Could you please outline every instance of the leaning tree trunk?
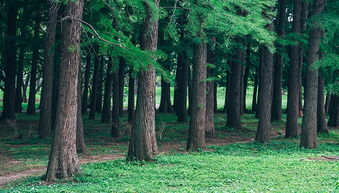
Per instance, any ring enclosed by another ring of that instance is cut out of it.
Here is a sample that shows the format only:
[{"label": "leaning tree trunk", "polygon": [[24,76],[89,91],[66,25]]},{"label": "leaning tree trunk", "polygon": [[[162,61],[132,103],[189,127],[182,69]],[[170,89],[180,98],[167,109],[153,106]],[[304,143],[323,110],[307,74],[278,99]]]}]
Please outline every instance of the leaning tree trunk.
[{"label": "leaning tree trunk", "polygon": [[43,69],[43,77],[41,97],[40,106],[39,132],[41,138],[49,137],[51,133],[52,123],[52,104],[53,84],[53,80],[54,72],[53,74],[54,66],[54,47],[56,35],[56,30],[58,11],[59,5],[51,0],[50,2],[50,6],[47,30],[47,33],[45,41],[45,59]]},{"label": "leaning tree trunk", "polygon": [[[301,135],[300,146],[306,148],[316,148],[317,144],[316,138],[317,130],[317,103],[318,91],[317,93],[318,87],[318,70],[313,68],[313,64],[318,61],[318,57],[321,37],[322,35],[322,30],[319,25],[319,24],[313,21],[313,25],[309,37],[309,43],[307,56],[307,69],[305,95],[304,115],[302,123]],[[323,10],[325,5],[325,0],[315,0],[314,3],[313,14],[316,15],[320,14]]]},{"label": "leaning tree trunk", "polygon": [[[282,118],[282,77],[283,57],[280,53],[276,53],[275,55],[274,68],[274,78],[273,93],[272,110],[272,114],[271,121],[280,121]],[[286,10],[286,8],[287,3],[286,0],[279,0],[278,3],[278,9],[277,26],[276,31],[278,36],[282,38],[284,37],[285,33]],[[281,48],[281,47],[282,46],[278,45],[277,46]]]},{"label": "leaning tree trunk", "polygon": [[[141,70],[138,75],[138,88],[137,103],[135,115],[135,119],[131,135],[127,157],[127,160],[131,161],[134,160],[143,161],[141,160],[148,161],[153,160],[154,156],[158,151],[155,132],[155,110],[154,106],[155,102],[155,69],[150,65]],[[147,15],[144,22],[143,26],[143,30],[141,40],[141,48],[144,50],[157,51],[158,35],[158,21],[154,15],[153,10],[147,2],[143,2],[147,11]],[[154,0],[154,4],[151,6],[159,6],[159,0]]]},{"label": "leaning tree trunk", "polygon": [[[273,55],[267,47],[263,47],[263,52],[262,75],[259,84],[259,97],[258,95],[260,102],[258,108],[259,113],[258,114],[259,121],[257,130],[256,135],[256,141],[263,143],[265,143],[269,141],[271,126],[271,110],[272,100],[273,78]],[[273,23],[268,25],[268,29],[272,31],[273,29]]]},{"label": "leaning tree trunk", "polygon": [[99,62],[99,56],[97,55],[98,51],[98,48],[95,48],[96,52],[94,62],[94,69],[92,81],[92,88],[91,95],[89,119],[95,119],[96,106],[97,98],[98,83],[99,67],[100,63]]},{"label": "leaning tree trunk", "polygon": [[328,126],[333,127],[338,127],[339,125],[339,95],[332,95],[331,98],[331,108],[330,106],[331,111],[329,113],[330,117],[329,115]]},{"label": "leaning tree trunk", "polygon": [[5,43],[4,58],[5,56],[5,64],[4,71],[6,75],[4,88],[3,111],[1,116],[1,120],[7,120],[5,119],[14,120],[15,118],[15,89],[16,67],[16,31],[17,15],[18,11],[16,5],[10,0],[6,0],[7,10],[7,37]]},{"label": "leaning tree trunk", "polygon": [[[82,18],[83,6],[83,0],[79,0],[77,1],[69,1],[66,6],[64,20],[62,23],[62,29],[61,36],[63,49],[61,55],[59,86],[57,114],[56,123],[56,127],[48,165],[46,177],[47,182],[55,181],[56,178],[63,179],[68,179],[82,172],[81,171],[76,149],[77,118],[78,105],[78,74],[80,62],[80,39],[81,27],[80,22],[73,20],[73,18],[78,20]],[[73,51],[66,49],[70,47],[75,48]]]},{"label": "leaning tree trunk", "polygon": [[[37,87],[36,89],[37,75],[38,66],[39,54],[39,45],[36,45],[33,51],[32,56],[31,76],[30,83],[29,99],[28,101],[27,114],[31,114],[32,115],[36,113],[35,105],[36,99],[36,95]],[[39,39],[40,23],[40,15],[37,15],[36,17],[34,31],[34,39]]]},{"label": "leaning tree trunk", "polygon": [[86,57],[85,77],[83,78],[85,79],[84,84],[84,88],[82,98],[82,114],[85,115],[87,114],[88,104],[89,85],[90,78],[91,66],[91,54],[89,50]]},{"label": "leaning tree trunk", "polygon": [[[240,92],[241,72],[242,65],[241,63],[243,55],[243,49],[239,47],[240,48],[236,48],[236,54],[234,60],[231,64],[230,80],[230,84],[228,100],[227,109],[227,120],[226,127],[230,128],[239,129],[241,128],[240,115],[241,114],[240,109],[240,102],[241,98],[240,96]],[[240,44],[240,40],[236,40],[239,44]]]},{"label": "leaning tree trunk", "polygon": [[324,90],[324,79],[320,74],[318,77],[318,96],[317,109],[318,107],[317,116],[318,120],[317,121],[317,132],[322,133],[327,133],[329,132],[327,127],[326,118],[325,107]]},{"label": "leaning tree trunk", "polygon": [[[298,122],[299,100],[298,78],[299,72],[298,74],[299,64],[299,42],[295,45],[291,46],[291,60],[289,69],[288,74],[289,74],[288,79],[288,93],[287,112],[286,133],[285,137],[297,137],[299,130]],[[293,25],[293,33],[301,33],[301,0],[294,0]]]},{"label": "leaning tree trunk", "polygon": [[128,93],[128,122],[132,123],[134,119],[135,107],[135,78],[133,76],[133,71],[131,67],[129,74],[129,78]]},{"label": "leaning tree trunk", "polygon": [[111,105],[112,87],[112,68],[113,64],[112,61],[112,57],[110,56],[108,60],[108,62],[106,72],[105,86],[104,97],[103,107],[101,119],[101,122],[105,123],[109,123],[110,119]]},{"label": "leaning tree trunk", "polygon": [[206,89],[207,67],[207,43],[200,43],[195,46],[194,55],[193,71],[192,84],[192,100],[191,115],[189,133],[188,138],[187,151],[196,151],[200,148],[204,148],[205,144],[206,110]]}]

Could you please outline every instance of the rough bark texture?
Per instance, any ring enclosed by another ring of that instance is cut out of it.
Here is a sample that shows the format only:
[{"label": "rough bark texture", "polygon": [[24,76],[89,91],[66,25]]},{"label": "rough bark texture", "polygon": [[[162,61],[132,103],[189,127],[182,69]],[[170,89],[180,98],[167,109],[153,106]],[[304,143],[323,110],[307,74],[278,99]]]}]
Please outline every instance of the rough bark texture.
[{"label": "rough bark texture", "polygon": [[327,133],[329,132],[327,127],[326,118],[325,107],[324,90],[324,79],[320,74],[318,77],[318,101],[317,106],[318,104],[317,119],[317,131],[321,133]]},{"label": "rough bark texture", "polygon": [[[154,106],[155,102],[155,69],[151,66],[149,66],[145,69],[140,71],[138,75],[138,92],[136,109],[135,120],[132,130],[127,157],[127,160],[131,161],[134,160],[140,160],[148,161],[153,160],[154,156],[158,151],[155,132],[155,110]],[[144,22],[141,40],[141,48],[144,50],[148,50],[153,51],[157,50],[158,36],[158,21],[154,17],[152,13],[150,5],[145,2],[144,4],[147,10],[147,15]],[[155,5],[159,7],[159,0],[154,0]]]},{"label": "rough bark texture", "polygon": [[[280,121],[282,117],[282,74],[283,60],[283,56],[278,53],[275,54],[274,69],[274,78],[273,93],[272,110],[272,114],[271,121]],[[276,31],[278,36],[282,38],[284,37],[285,33],[286,10],[286,4],[287,4],[286,0],[279,0],[278,3],[278,14]]]},{"label": "rough bark texture", "polygon": [[[259,112],[258,116],[259,120],[258,126],[256,134],[256,141],[263,143],[265,143],[269,141],[270,132],[271,128],[271,110],[272,100],[273,78],[273,53],[272,53],[267,49],[269,48],[264,47],[263,50],[263,62],[262,64],[263,70],[259,85],[259,97],[258,95],[260,102],[258,108]],[[273,24],[270,24],[268,27],[269,30],[273,30]]]},{"label": "rough bark texture", "polygon": [[112,87],[112,69],[113,65],[112,61],[112,57],[109,57],[106,72],[105,87],[104,96],[103,109],[102,111],[101,122],[105,123],[109,123],[110,121],[111,109],[111,105]]},{"label": "rough bark texture", "polygon": [[114,137],[120,137],[119,122],[119,106],[120,102],[119,97],[119,73],[117,69],[116,70],[112,75],[113,81],[113,99],[112,116],[112,121],[111,136]]},{"label": "rough bark texture", "polygon": [[205,144],[206,110],[206,89],[207,67],[206,63],[207,59],[207,45],[204,43],[200,43],[195,46],[194,52],[194,56],[192,84],[192,102],[190,124],[187,148],[188,151],[196,151],[200,148],[204,148]]},{"label": "rough bark texture", "polygon": [[133,71],[134,70],[130,69],[129,76],[128,94],[128,120],[131,124],[132,123],[134,119],[135,109],[135,78],[133,76]]},{"label": "rough bark texture", "polygon": [[[299,133],[298,119],[299,105],[299,96],[298,81],[298,77],[299,73],[298,72],[300,59],[299,61],[299,41],[296,45],[291,46],[291,58],[290,65],[288,73],[289,74],[288,79],[288,96],[287,109],[287,113],[286,132],[285,137],[297,137]],[[293,33],[301,33],[301,0],[294,0],[293,25]]]},{"label": "rough bark texture", "polygon": [[338,127],[339,125],[339,96],[337,95],[332,95],[331,99],[331,103],[330,107],[331,111],[329,112],[330,116],[328,122],[328,126],[333,127]]},{"label": "rough bark texture", "polygon": [[[241,98],[240,96],[240,92],[241,72],[242,64],[241,64],[243,53],[243,49],[238,46],[235,53],[235,57],[231,64],[230,80],[230,84],[228,100],[227,111],[227,120],[226,127],[230,128],[239,129],[241,128],[240,115],[240,102]],[[239,40],[236,41],[240,44]]]},{"label": "rough bark texture", "polygon": [[125,72],[126,62],[124,58],[122,57],[120,57],[119,68],[119,99],[119,115],[122,116],[123,116],[124,111],[123,107],[124,101],[124,89],[125,81],[124,83],[125,77]]},{"label": "rough bark texture", "polygon": [[88,107],[88,103],[89,85],[90,78],[91,66],[91,54],[89,50],[86,57],[86,64],[85,75],[84,80],[85,78],[84,84],[84,88],[82,98],[82,114],[85,115],[89,112],[87,112]]},{"label": "rough bark texture", "polygon": [[[99,64],[100,66],[99,60],[99,56],[96,54],[95,53],[94,65],[94,69],[92,81],[92,88],[91,95],[89,119],[95,119],[95,115],[97,98],[98,80],[99,70]],[[96,53],[98,52],[98,49],[96,49]]]},{"label": "rough bark texture", "polygon": [[5,119],[14,120],[15,118],[15,88],[16,66],[16,31],[17,13],[18,11],[14,1],[10,0],[6,0],[7,10],[7,30],[6,34],[7,36],[5,44],[4,56],[6,61],[5,64],[4,71],[6,75],[4,88],[3,111],[1,116],[1,120],[7,120]]},{"label": "rough bark texture", "polygon": [[[74,117],[77,117],[78,105],[78,73],[80,62],[80,35],[81,27],[80,22],[69,19],[62,22],[62,33],[61,31],[62,45],[63,49],[61,55],[58,101],[56,124],[56,127],[53,142],[49,160],[46,177],[46,181],[49,182],[53,181],[57,178],[62,179],[68,179],[81,172],[79,161],[76,150],[76,143],[77,121]],[[67,4],[65,10],[65,16],[78,19],[82,19],[83,4],[82,0],[75,1],[77,2],[71,1]],[[69,51],[69,47],[75,48],[74,51]]]},{"label": "rough bark texture", "polygon": [[[302,123],[301,136],[300,146],[306,148],[316,148],[317,144],[316,138],[317,130],[317,103],[318,91],[317,93],[318,87],[318,70],[313,68],[313,65],[318,59],[321,35],[322,35],[322,30],[317,22],[313,22],[311,31],[309,37],[309,43],[307,56],[307,72],[306,79],[305,98],[304,115]],[[316,15],[320,14],[323,10],[325,5],[325,0],[314,0],[313,14]]]},{"label": "rough bark texture", "polygon": [[56,35],[56,30],[58,11],[58,7],[59,7],[57,3],[51,1],[50,3],[51,7],[50,7],[48,20],[47,33],[45,41],[45,59],[43,67],[43,77],[41,97],[40,104],[40,109],[39,130],[39,134],[41,138],[49,137],[51,135],[52,121],[52,104],[53,84],[53,80],[54,72],[53,74],[54,66],[54,47]]}]

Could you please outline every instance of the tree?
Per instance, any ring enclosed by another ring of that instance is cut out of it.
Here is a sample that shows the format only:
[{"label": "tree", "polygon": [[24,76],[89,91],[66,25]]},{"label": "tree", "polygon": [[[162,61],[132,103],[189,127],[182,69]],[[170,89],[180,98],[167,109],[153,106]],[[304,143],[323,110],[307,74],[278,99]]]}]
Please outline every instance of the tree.
[{"label": "tree", "polygon": [[121,133],[120,134],[119,123],[119,109],[120,100],[119,89],[119,71],[116,65],[115,67],[115,71],[114,71],[112,76],[113,84],[113,98],[112,117],[112,125],[111,136],[114,137],[120,137]]},{"label": "tree", "polygon": [[128,93],[128,120],[131,124],[132,123],[134,119],[135,105],[135,78],[133,76],[133,72],[132,67],[129,72],[129,76]]},{"label": "tree", "polygon": [[109,57],[106,72],[105,85],[104,96],[103,109],[102,111],[101,122],[105,123],[109,123],[110,119],[111,104],[112,88],[112,68],[113,64],[112,57]]},{"label": "tree", "polygon": [[89,112],[87,112],[88,107],[88,103],[89,85],[91,69],[91,54],[89,50],[86,56],[86,60],[85,75],[84,80],[85,78],[84,85],[84,86],[82,98],[82,114],[85,115]]},{"label": "tree", "polygon": [[[296,42],[296,44],[291,46],[291,61],[289,70],[288,83],[288,93],[287,112],[286,133],[285,137],[297,137],[299,129],[298,123],[299,101],[298,81],[299,61],[300,63],[299,54],[299,42]],[[301,11],[302,7],[301,4],[301,0],[294,0],[293,23],[293,33],[301,33]]]},{"label": "tree", "polygon": [[61,39],[63,48],[61,54],[60,73],[59,84],[58,103],[56,123],[56,127],[47,169],[46,180],[48,183],[57,179],[68,179],[82,172],[81,171],[76,150],[76,143],[77,121],[76,116],[77,118],[78,105],[78,73],[80,62],[80,38],[81,26],[79,21],[82,17],[83,7],[83,0],[79,0],[77,1],[69,1],[65,6],[65,10],[62,25]]},{"label": "tree", "polygon": [[[316,148],[317,144],[316,140],[317,128],[317,113],[318,107],[317,109],[318,95],[318,70],[312,67],[313,65],[318,59],[319,50],[321,37],[323,32],[319,24],[316,20],[313,20],[311,30],[309,35],[309,39],[307,65],[306,85],[304,113],[302,124],[301,135],[300,146],[306,148]],[[313,6],[313,16],[317,16],[323,12],[325,4],[325,0],[315,0]]]},{"label": "tree", "polygon": [[321,74],[318,77],[318,94],[317,109],[318,107],[317,116],[317,132],[322,133],[327,133],[329,132],[327,127],[326,118],[325,108],[324,93],[324,85],[325,87],[324,79]]},{"label": "tree", "polygon": [[43,67],[43,77],[41,97],[40,106],[39,132],[41,138],[49,137],[51,133],[52,123],[52,101],[53,87],[54,53],[54,47],[56,35],[56,30],[58,11],[59,5],[51,0],[50,2],[50,9],[49,11],[47,31],[45,42],[45,59]]},{"label": "tree", "polygon": [[[155,98],[155,71],[153,66],[149,65],[142,69],[138,73],[138,90],[137,101],[134,124],[132,130],[129,146],[127,157],[127,160],[131,161],[134,160],[140,160],[149,161],[153,159],[158,150],[155,133],[155,110],[154,106]],[[148,4],[152,2],[143,2],[144,6],[146,10],[146,17],[143,26],[141,41],[141,48],[144,50],[155,51],[157,50],[158,34],[158,21],[155,15],[157,13],[153,13],[154,9],[159,7],[159,0],[154,0],[154,3]]]},{"label": "tree", "polygon": [[16,31],[17,15],[18,9],[17,11],[16,1],[10,0],[6,0],[7,10],[7,30],[6,34],[7,36],[5,44],[4,56],[6,60],[4,70],[6,75],[5,80],[4,92],[3,109],[1,117],[1,120],[7,120],[5,119],[14,120],[15,118],[15,88],[16,66]]},{"label": "tree", "polygon": [[90,108],[89,119],[95,119],[96,105],[97,99],[97,95],[99,70],[99,65],[100,67],[98,52],[99,51],[97,47],[95,49],[94,64],[94,69],[92,81],[92,87],[91,94]]},{"label": "tree", "polygon": [[331,109],[330,116],[328,122],[328,126],[333,127],[338,127],[339,125],[339,96],[337,95],[333,95],[331,98]]}]

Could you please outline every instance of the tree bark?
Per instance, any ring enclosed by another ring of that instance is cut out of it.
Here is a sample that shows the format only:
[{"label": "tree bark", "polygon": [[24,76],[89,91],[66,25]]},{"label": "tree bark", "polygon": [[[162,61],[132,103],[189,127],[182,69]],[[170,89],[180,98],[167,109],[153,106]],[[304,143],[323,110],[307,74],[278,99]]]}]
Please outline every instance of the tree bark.
[{"label": "tree bark", "polygon": [[133,71],[134,70],[130,69],[129,76],[128,94],[128,122],[132,123],[134,119],[135,109],[135,78],[133,76]]},{"label": "tree bark", "polygon": [[101,122],[105,123],[109,123],[110,121],[111,107],[112,85],[113,79],[112,70],[113,64],[112,57],[109,57],[106,72],[105,86],[104,97],[103,109],[102,111]]},{"label": "tree bark", "polygon": [[39,132],[40,137],[42,138],[51,137],[52,119],[52,96],[53,92],[54,60],[54,49],[56,34],[56,30],[58,11],[59,6],[57,3],[50,1],[50,7],[48,20],[47,33],[45,41],[45,59],[43,69],[43,77],[41,97],[40,106]]},{"label": "tree bark", "polygon": [[6,1],[7,9],[7,30],[6,34],[7,36],[5,44],[4,56],[6,61],[5,64],[4,71],[6,75],[4,88],[3,111],[0,119],[3,120],[9,119],[10,120],[15,120],[15,89],[16,67],[16,32],[17,14],[18,12],[15,1],[8,0]]},{"label": "tree bark", "polygon": [[90,108],[89,119],[95,119],[96,106],[97,98],[98,83],[99,67],[100,63],[99,62],[99,56],[97,55],[98,51],[98,48],[95,48],[96,52],[94,60],[94,69],[92,81],[92,88],[91,95]]},{"label": "tree bark", "polygon": [[[154,106],[155,102],[155,69],[150,65],[145,69],[140,71],[138,75],[138,91],[136,111],[135,121],[132,130],[127,157],[127,160],[131,161],[133,160],[144,161],[148,161],[153,160],[154,156],[158,151],[155,132],[155,110]],[[141,48],[144,50],[157,51],[158,35],[158,20],[155,18],[150,6],[147,2],[144,2],[144,7],[145,5],[147,15],[144,22],[141,40]],[[159,6],[159,0],[154,0],[154,6]]]},{"label": "tree bark", "polygon": [[96,108],[96,112],[100,113],[102,112],[103,98],[102,92],[103,90],[104,75],[104,58],[105,57],[101,56],[100,57],[99,66],[100,64],[98,78],[97,87]]},{"label": "tree bark", "polygon": [[[283,57],[278,51],[275,55],[274,68],[274,80],[273,91],[272,112],[271,121],[280,121],[282,118],[282,69],[284,61],[283,62]],[[285,34],[286,9],[287,4],[286,0],[279,0],[278,3],[278,7],[277,26],[276,31],[277,35],[281,38],[283,38]],[[278,45],[276,46],[281,49],[282,47]]]},{"label": "tree bark", "polygon": [[254,87],[253,91],[252,106],[252,111],[255,112],[257,111],[257,101],[258,85],[258,81],[259,77],[258,72],[259,74],[258,69],[258,67],[256,67],[256,69],[254,77]]},{"label": "tree bark", "polygon": [[[225,96],[224,101],[224,107],[223,112],[226,113],[227,113],[228,108],[228,104],[230,92],[231,75],[230,71],[227,71],[226,80]],[[230,66],[232,65],[230,64],[229,64]]]},{"label": "tree bark", "polygon": [[186,50],[184,50],[178,53],[178,67],[180,70],[176,72],[181,74],[178,75],[177,86],[177,105],[176,109],[177,121],[180,122],[186,122],[187,120],[188,115],[187,108],[187,104],[188,84],[188,80],[189,62],[189,58]]},{"label": "tree bark", "polygon": [[91,69],[91,54],[89,50],[86,57],[86,62],[85,77],[84,88],[82,98],[82,113],[83,115],[87,115],[88,111],[87,112],[88,107],[88,103],[89,85]]},{"label": "tree bark", "polygon": [[124,83],[125,77],[125,72],[126,62],[124,58],[122,57],[120,57],[119,68],[118,72],[119,74],[119,116],[123,116],[124,110],[123,106],[124,104],[124,87],[125,81]]},{"label": "tree bark", "polygon": [[82,101],[81,103],[82,98],[81,93],[82,88],[81,69],[81,61],[80,52],[77,52],[79,60],[78,78],[77,83],[78,83],[77,88],[77,109],[76,136],[76,145],[77,153],[86,153],[86,149],[84,133],[84,127],[82,115]]},{"label": "tree bark", "polygon": [[[267,47],[263,47],[263,51],[262,76],[261,76],[259,84],[259,97],[258,95],[260,102],[258,108],[259,113],[258,114],[259,121],[255,140],[261,143],[265,143],[269,141],[271,128],[271,109],[272,101],[273,79],[273,55]],[[268,29],[272,31],[273,29],[273,23],[269,24]]]},{"label": "tree bark", "polygon": [[[316,138],[317,130],[317,110],[318,91],[317,93],[318,87],[318,70],[312,67],[314,63],[318,61],[319,53],[320,42],[322,34],[322,30],[319,25],[314,20],[313,25],[310,33],[309,40],[309,44],[307,56],[307,67],[305,100],[304,113],[302,124],[301,135],[300,146],[306,148],[316,148],[317,144]],[[325,0],[314,0],[313,14],[316,15],[320,14],[323,10],[325,5]]]},{"label": "tree bark", "polygon": [[20,50],[18,64],[18,69],[16,83],[16,92],[15,105],[16,113],[22,113],[22,105],[23,99],[22,95],[23,83],[23,74],[24,62],[25,48],[22,47]]},{"label": "tree bark", "polygon": [[[299,96],[298,81],[298,77],[299,73],[298,72],[300,59],[299,58],[299,42],[295,45],[291,46],[291,60],[288,75],[289,73],[288,80],[288,96],[287,109],[287,113],[286,132],[285,137],[297,137],[299,133],[298,119],[299,105]],[[301,0],[296,0],[294,1],[293,24],[293,33],[301,33]]]},{"label": "tree bark", "polygon": [[191,115],[189,133],[188,138],[187,151],[196,151],[200,148],[205,148],[205,143],[206,111],[206,89],[207,67],[207,43],[200,43],[195,46],[194,52],[194,56],[192,84],[192,100]]},{"label": "tree bark", "polygon": [[[77,121],[74,117],[77,117],[78,105],[78,73],[80,62],[80,35],[81,27],[80,22],[70,19],[63,21],[62,26],[61,38],[62,40],[62,48],[59,79],[59,92],[56,123],[56,127],[52,146],[47,170],[46,179],[47,182],[55,181],[56,178],[63,179],[69,179],[81,172],[79,161],[76,150],[76,143]],[[71,18],[82,19],[83,4],[82,0],[75,1],[69,1],[65,9],[65,16],[69,16]],[[76,48],[72,51],[66,48],[72,47]]]},{"label": "tree bark", "polygon": [[338,127],[339,125],[339,96],[337,95],[332,95],[331,98],[331,103],[330,107],[331,111],[329,113],[330,117],[329,115],[328,126],[333,127]]},{"label": "tree bark", "polygon": [[[215,81],[213,80],[214,76],[214,69],[210,68],[207,68],[207,74],[209,78],[212,78],[212,80],[208,80],[206,84],[206,116],[205,133],[205,137],[208,138],[214,138],[215,136],[214,114],[215,108]],[[207,60],[209,64],[215,64],[216,59],[215,56],[215,51],[210,48],[208,50]],[[215,44],[216,39],[212,37],[212,40]]]},{"label": "tree bark", "polygon": [[318,77],[318,98],[317,109],[318,107],[317,116],[317,132],[322,133],[329,133],[327,126],[326,119],[325,107],[324,92],[324,79],[320,74]]},{"label": "tree bark", "polygon": [[119,107],[120,103],[119,96],[120,98],[119,85],[119,72],[117,68],[116,70],[112,75],[113,81],[113,98],[112,117],[112,125],[111,136],[114,137],[120,137],[121,134],[119,128]]}]

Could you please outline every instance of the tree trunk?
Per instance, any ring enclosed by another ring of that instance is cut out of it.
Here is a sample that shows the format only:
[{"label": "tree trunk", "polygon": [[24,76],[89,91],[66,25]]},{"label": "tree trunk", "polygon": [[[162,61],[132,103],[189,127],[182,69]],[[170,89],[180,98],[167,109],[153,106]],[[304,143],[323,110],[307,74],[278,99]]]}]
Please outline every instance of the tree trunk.
[{"label": "tree trunk", "polygon": [[330,93],[327,93],[326,97],[325,108],[325,113],[328,114],[329,112],[330,107],[331,95]]},{"label": "tree trunk", "polygon": [[124,58],[122,57],[120,57],[119,69],[118,74],[119,72],[119,116],[123,116],[124,110],[123,106],[124,104],[124,85],[125,69],[126,63]]},{"label": "tree trunk", "polygon": [[[41,45],[36,45],[34,48],[32,55],[31,77],[30,82],[29,100],[28,101],[27,114],[31,114],[32,115],[36,113],[35,106],[36,96],[36,92],[37,72],[38,68],[39,52],[39,46]],[[39,13],[36,17],[34,31],[34,39],[39,39],[40,23],[40,16]]]},{"label": "tree trunk", "polygon": [[[242,65],[241,63],[243,55],[243,50],[242,50],[239,45],[237,49],[236,47],[236,54],[234,59],[231,63],[230,82],[229,95],[228,99],[227,120],[226,127],[229,128],[239,129],[241,128],[240,115],[241,114],[240,109],[240,102],[241,98],[240,96],[240,92],[241,72]],[[239,44],[240,44],[240,40],[236,40]]]},{"label": "tree trunk", "polygon": [[133,76],[133,71],[134,70],[130,69],[129,76],[128,94],[128,122],[132,123],[134,119],[135,107],[135,78]]},{"label": "tree trunk", "polygon": [[[307,67],[305,100],[304,113],[302,124],[300,146],[306,148],[316,148],[317,144],[316,140],[317,128],[317,100],[318,91],[317,93],[318,87],[318,70],[312,67],[314,63],[318,61],[318,57],[320,44],[320,40],[322,35],[322,30],[319,25],[314,21],[310,34],[309,39],[309,44],[307,56]],[[323,10],[325,5],[325,0],[315,0],[314,3],[313,14],[316,15],[320,14]]]},{"label": "tree trunk", "polygon": [[[244,113],[244,84],[245,66],[243,65],[241,65],[241,71],[240,84],[240,88],[239,86],[240,90],[240,115],[243,115]],[[245,64],[244,60],[245,56],[244,57],[245,53],[243,53],[242,59],[241,63],[244,64]]]},{"label": "tree trunk", "polygon": [[58,11],[59,6],[57,3],[50,1],[50,6],[47,30],[47,33],[45,41],[45,59],[43,69],[43,77],[41,97],[40,108],[39,130],[39,134],[41,138],[50,137],[51,135],[52,121],[52,104],[53,84],[53,80],[54,72],[53,74],[54,66],[54,49],[56,34],[56,30]]},{"label": "tree trunk", "polygon": [[245,113],[247,112],[246,103],[246,97],[247,93],[248,81],[249,73],[249,69],[247,66],[245,69],[244,80],[243,95],[243,112]]},{"label": "tree trunk", "polygon": [[22,95],[23,81],[23,74],[24,62],[25,48],[22,47],[20,50],[18,64],[18,69],[16,83],[16,89],[15,108],[16,113],[22,113],[22,105],[23,99]]},{"label": "tree trunk", "polygon": [[[62,30],[61,34],[62,44],[62,48],[59,79],[59,92],[56,123],[56,127],[52,146],[47,170],[46,179],[47,182],[55,181],[56,178],[63,179],[68,179],[82,172],[81,171],[79,161],[76,150],[76,143],[77,121],[74,117],[77,117],[78,105],[78,73],[80,62],[80,34],[81,27],[80,22],[69,19],[62,23]],[[65,17],[80,19],[82,18],[83,4],[83,0],[78,0],[77,2],[71,1],[66,5],[65,12]],[[72,47],[76,48],[71,52],[67,48]]]},{"label": "tree trunk", "polygon": [[[288,80],[288,93],[287,112],[286,133],[285,137],[297,137],[299,132],[298,120],[299,104],[299,96],[298,81],[298,77],[299,73],[298,72],[300,59],[299,61],[299,42],[295,45],[291,46],[291,60],[288,75],[289,73]],[[301,33],[301,0],[294,0],[293,25],[293,33]]]},{"label": "tree trunk", "polygon": [[173,111],[170,99],[170,83],[166,82],[165,80],[161,80],[161,100],[160,105],[158,111],[164,113],[168,113],[173,112]]},{"label": "tree trunk", "polygon": [[[227,113],[228,108],[228,104],[230,93],[230,87],[231,79],[231,75],[230,71],[227,71],[226,82],[225,94],[224,107],[223,112],[226,113]],[[230,66],[232,65],[230,64],[229,64]]]},{"label": "tree trunk", "polygon": [[255,112],[257,111],[257,101],[258,85],[258,78],[259,80],[258,75],[259,77],[258,72],[259,74],[258,69],[258,67],[256,67],[256,71],[254,77],[254,87],[253,91],[252,106],[252,111]]},{"label": "tree trunk", "polygon": [[91,69],[91,54],[89,50],[86,57],[86,62],[85,77],[84,88],[82,98],[82,114],[85,115],[89,112],[87,112],[88,107],[88,103],[89,85]]},{"label": "tree trunk", "polygon": [[99,66],[100,64],[99,71],[98,80],[97,84],[97,88],[96,107],[96,112],[101,113],[102,111],[102,105],[103,99],[102,95],[104,78],[104,58],[102,55],[100,58]]},{"label": "tree trunk", "polygon": [[339,96],[337,95],[332,95],[331,98],[331,103],[330,107],[331,109],[329,118],[328,122],[328,126],[333,127],[338,127],[339,125]]},{"label": "tree trunk", "polygon": [[105,86],[104,97],[103,109],[102,111],[101,122],[105,123],[109,123],[110,121],[111,108],[112,84],[112,70],[113,64],[112,57],[109,57],[106,72]]},{"label": "tree trunk", "polygon": [[317,121],[317,132],[322,133],[329,133],[327,126],[326,119],[325,107],[324,94],[324,79],[320,74],[318,77],[318,96],[317,109],[318,107],[317,116],[318,120]]},{"label": "tree trunk", "polygon": [[196,151],[200,148],[205,148],[205,143],[206,111],[206,89],[207,67],[207,62],[206,64],[207,56],[207,47],[206,43],[200,43],[195,46],[194,52],[194,56],[192,84],[192,101],[190,125],[188,138],[187,151]]},{"label": "tree trunk", "polygon": [[119,97],[119,72],[117,68],[116,70],[112,75],[113,81],[113,98],[112,117],[112,125],[111,136],[114,137],[120,137],[121,134],[119,128],[119,106],[120,102]]},{"label": "tree trunk", "polygon": [[[258,88],[259,86],[262,78],[263,70],[263,66],[264,60],[263,62],[264,56],[263,58],[264,52],[263,53],[264,48],[262,47],[261,46],[259,53],[259,67],[258,84]],[[258,108],[260,105],[260,101],[261,103],[260,99],[262,99],[258,96],[260,96],[260,91],[262,90],[258,89],[258,93],[257,95],[258,97],[256,111],[255,118],[259,118],[259,108]]]},{"label": "tree trunk", "polygon": [[[155,102],[155,70],[150,64],[145,70],[141,70],[138,75],[138,91],[135,121],[132,130],[127,157],[127,160],[150,161],[158,151],[155,132],[155,110],[154,106]],[[158,35],[158,21],[152,12],[153,10],[147,2],[143,2],[147,11],[147,15],[144,22],[142,35],[141,40],[141,48],[144,50],[157,51]],[[154,4],[151,6],[159,6],[159,0],[154,0]]]},{"label": "tree trunk", "polygon": [[97,55],[98,51],[98,48],[95,48],[96,52],[94,62],[94,69],[92,81],[92,88],[91,95],[90,108],[89,119],[95,119],[96,106],[97,98],[98,83],[99,67],[100,63],[99,62],[99,56]]},{"label": "tree trunk", "polygon": [[176,109],[177,121],[180,122],[186,122],[187,120],[188,115],[187,108],[188,80],[189,62],[189,57],[186,50],[184,50],[178,53],[178,68],[180,68],[179,72],[177,71],[179,73],[177,83],[177,105]]},{"label": "tree trunk", "polygon": [[5,48],[4,52],[5,52],[4,56],[6,61],[5,64],[4,71],[6,75],[4,88],[3,105],[3,111],[1,116],[1,120],[7,120],[5,119],[14,120],[15,118],[15,89],[16,67],[16,34],[17,12],[18,12],[15,1],[8,0],[6,1],[7,9],[7,37],[5,43]]},{"label": "tree trunk", "polygon": [[[274,68],[274,78],[273,93],[272,110],[272,114],[271,121],[280,121],[282,118],[282,69],[284,61],[283,62],[283,57],[280,53],[276,53],[275,55]],[[278,3],[278,10],[277,25],[276,32],[279,37],[283,38],[285,34],[286,9],[287,4],[286,0],[279,0]],[[277,45],[278,48],[281,48],[281,46]]]},{"label": "tree trunk", "polygon": [[81,100],[82,100],[81,92],[82,88],[81,75],[81,65],[80,52],[78,52],[79,62],[78,77],[77,84],[78,82],[77,89],[77,109],[76,136],[76,145],[77,153],[86,153],[86,149],[84,133],[84,127],[82,115],[82,104]]},{"label": "tree trunk", "polygon": [[[267,47],[263,47],[263,52],[262,75],[259,84],[259,97],[258,95],[260,102],[258,108],[259,112],[258,116],[259,120],[258,126],[255,140],[261,143],[265,143],[269,141],[270,134],[271,128],[271,113],[273,82],[273,53],[271,53]],[[273,23],[268,26],[268,29],[272,31],[273,29]]]}]

